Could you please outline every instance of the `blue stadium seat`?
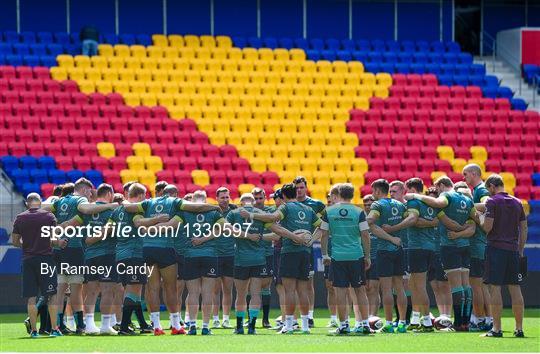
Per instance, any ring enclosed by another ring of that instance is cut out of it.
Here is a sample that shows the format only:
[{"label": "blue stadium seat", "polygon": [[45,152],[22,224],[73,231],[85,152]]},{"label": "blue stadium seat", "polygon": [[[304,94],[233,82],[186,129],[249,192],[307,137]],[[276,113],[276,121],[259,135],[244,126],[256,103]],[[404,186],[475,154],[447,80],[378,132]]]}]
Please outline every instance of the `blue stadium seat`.
[{"label": "blue stadium seat", "polygon": [[456,55],[458,55],[458,59],[460,63],[467,64],[473,64],[473,57],[471,54],[467,53],[460,53]]},{"label": "blue stadium seat", "polygon": [[134,45],[136,44],[136,40],[135,35],[131,34],[120,34],[119,37],[120,43],[128,45]]},{"label": "blue stadium seat", "polygon": [[103,178],[101,172],[100,172],[96,170],[89,170],[85,172],[85,177],[91,181],[94,185],[96,187],[103,183]]},{"label": "blue stadium seat", "polygon": [[381,71],[379,63],[374,63],[370,62],[368,63],[364,63],[365,71],[368,72],[376,73],[381,72]]},{"label": "blue stadium seat", "polygon": [[119,39],[117,35],[113,33],[106,33],[102,35],[103,41],[104,42],[113,45],[117,44],[119,43]]},{"label": "blue stadium seat", "polygon": [[321,55],[322,59],[330,61],[335,61],[337,57],[336,54],[335,50],[323,50],[322,52],[321,50]]},{"label": "blue stadium seat", "polygon": [[8,243],[9,239],[9,236],[7,230],[4,228],[0,228],[0,245],[4,245]]},{"label": "blue stadium seat", "polygon": [[136,36],[136,43],[144,46],[148,46],[152,45],[152,40],[150,35],[144,34],[140,34]]},{"label": "blue stadium seat", "polygon": [[56,58],[53,56],[43,56],[41,57],[40,58],[40,65],[43,66],[48,67],[52,67],[57,65]]},{"label": "blue stadium seat", "polygon": [[36,39],[35,32],[27,31],[25,31],[20,33],[20,38],[22,42],[27,43],[35,43],[36,41]]},{"label": "blue stadium seat", "polygon": [[397,56],[395,52],[384,52],[383,54],[383,58],[385,63],[396,63],[397,61]]},{"label": "blue stadium seat", "polygon": [[540,213],[540,200],[530,200],[529,203],[530,209],[531,207],[531,212]]},{"label": "blue stadium seat", "polygon": [[20,189],[21,189],[22,195],[26,197],[29,194],[35,192],[41,194],[41,192],[40,185],[35,183],[23,183]]},{"label": "blue stadium seat", "polygon": [[470,67],[471,71],[473,75],[479,75],[484,76],[486,73],[486,69],[484,65],[482,64],[471,64]]},{"label": "blue stadium seat", "polygon": [[83,172],[79,170],[71,170],[66,173],[67,179],[72,182],[76,182],[79,178],[83,177]]},{"label": "blue stadium seat", "polygon": [[374,51],[371,52],[370,51],[368,55],[370,63],[371,62],[380,63],[384,60],[382,60],[383,57],[382,52]]},{"label": "blue stadium seat", "polygon": [[20,55],[29,55],[30,53],[30,49],[28,44],[24,43],[16,43],[12,45],[14,52],[14,53]]},{"label": "blue stadium seat", "polygon": [[55,42],[62,45],[67,45],[71,43],[70,37],[68,33],[64,32],[55,32],[54,35]]},{"label": "blue stadium seat", "polygon": [[368,54],[368,52],[366,51],[355,51],[352,53],[353,59],[364,63],[367,62]]},{"label": "blue stadium seat", "polygon": [[416,47],[419,52],[430,52],[430,47],[428,42],[426,41],[421,40],[416,42]]},{"label": "blue stadium seat", "polygon": [[395,63],[382,63],[381,62],[380,67],[381,72],[383,72],[394,73],[395,69]]},{"label": "blue stadium seat", "polygon": [[527,104],[523,99],[516,98],[512,98],[510,101],[512,108],[518,110],[524,111],[526,110],[528,105]]},{"label": "blue stadium seat", "polygon": [[468,86],[469,82],[469,78],[468,75],[454,75],[453,78],[453,84],[456,85],[464,86]]},{"label": "blue stadium seat", "polygon": [[354,40],[349,39],[345,39],[341,40],[341,49],[351,52],[355,50],[356,49]]},{"label": "blue stadium seat", "polygon": [[64,46],[65,53],[75,56],[76,55],[80,55],[81,53],[81,46],[78,44],[68,44]]},{"label": "blue stadium seat", "polygon": [[249,37],[247,40],[249,47],[256,48],[258,48],[257,49],[262,47],[262,41],[260,38],[251,36],[253,37]]},{"label": "blue stadium seat", "polygon": [[347,61],[347,62],[352,60],[352,52],[347,50],[339,50],[341,51],[337,51],[336,55],[337,55],[338,60]]},{"label": "blue stadium seat", "polygon": [[443,61],[442,57],[442,53],[431,53],[431,52],[427,54],[429,62],[434,63],[441,64]]},{"label": "blue stadium seat", "polygon": [[287,37],[283,37],[278,40],[279,46],[281,48],[290,49],[294,48],[294,43],[292,39]]},{"label": "blue stadium seat", "polygon": [[30,50],[33,55],[42,56],[47,54],[46,44],[37,43],[35,44],[33,44],[30,48]]},{"label": "blue stadium seat", "polygon": [[498,87],[499,85],[499,80],[496,76],[492,75],[486,75],[484,78],[484,86],[493,87]]},{"label": "blue stadium seat", "polygon": [[70,35],[70,39],[72,44],[79,44],[81,43],[80,38],[80,34],[78,33],[71,33]]},{"label": "blue stadium seat", "polygon": [[318,50],[317,50],[310,49],[305,51],[306,53],[307,58],[310,60],[317,61],[321,59],[321,52]]},{"label": "blue stadium seat", "polygon": [[412,63],[414,64],[410,64],[411,71],[414,73],[418,74],[422,74],[426,73],[426,65],[421,63]]},{"label": "blue stadium seat", "polygon": [[470,78],[471,85],[482,87],[484,84],[484,76],[480,75],[471,75]]},{"label": "blue stadium seat", "polygon": [[0,160],[2,168],[3,169],[9,174],[9,171],[16,170],[19,166],[19,160],[17,157],[11,156],[3,156]]},{"label": "blue stadium seat", "polygon": [[460,53],[461,51],[461,49],[458,43],[454,42],[445,42],[446,51],[449,52],[456,53]]},{"label": "blue stadium seat", "polygon": [[356,43],[356,49],[360,51],[364,51],[367,52],[371,50],[371,46],[369,41],[367,40],[357,40]]},{"label": "blue stadium seat", "polygon": [[405,40],[407,41],[402,41],[401,45],[402,51],[407,52],[411,52],[411,53],[416,51],[415,45],[413,41],[411,41]]},{"label": "blue stadium seat", "polygon": [[19,34],[15,31],[5,31],[4,34],[4,41],[9,42],[15,43],[19,42]]},{"label": "blue stadium seat", "polygon": [[395,70],[396,72],[406,74],[411,73],[411,65],[413,64],[405,63],[396,63],[395,66]]},{"label": "blue stadium seat", "polygon": [[413,55],[410,53],[406,52],[402,52],[398,54],[398,58],[399,62],[404,63],[412,63],[413,61]]},{"label": "blue stadium seat", "polygon": [[38,158],[38,164],[39,168],[43,169],[50,170],[56,169],[56,164],[55,159],[49,156],[40,156],[42,157]]},{"label": "blue stadium seat", "polygon": [[11,174],[10,178],[11,177],[17,187],[20,189],[24,183],[29,183],[30,181],[29,170],[17,169],[13,170],[12,170]]},{"label": "blue stadium seat", "polygon": [[457,64],[458,62],[458,55],[455,53],[444,53],[443,56],[444,63],[445,62],[449,64]]},{"label": "blue stadium seat", "polygon": [[430,64],[426,64],[425,67],[426,72],[432,73],[436,75],[440,75],[442,74],[442,70],[440,65],[439,64],[429,63]]},{"label": "blue stadium seat", "polygon": [[53,43],[53,37],[51,32],[38,32],[37,35],[38,42],[41,43],[46,44]]},{"label": "blue stadium seat", "polygon": [[337,39],[331,38],[326,40],[325,45],[326,49],[336,51],[340,49],[340,43]]},{"label": "blue stadium seat", "polygon": [[386,48],[387,51],[394,52],[400,52],[401,50],[401,46],[397,41],[391,40],[387,40],[385,44]]},{"label": "blue stadium seat", "polygon": [[497,96],[501,98],[504,98],[511,99],[513,96],[514,95],[511,89],[503,86],[504,87],[499,87],[497,91]]},{"label": "blue stadium seat", "polygon": [[16,66],[20,66],[23,65],[23,57],[19,55],[6,55],[5,58],[8,65]]},{"label": "blue stadium seat", "polygon": [[371,41],[371,46],[372,50],[381,52],[386,51],[386,47],[384,41],[379,39],[376,39]]},{"label": "blue stadium seat", "polygon": [[453,76],[451,75],[438,75],[439,83],[439,85],[448,86],[452,86],[453,84]]},{"label": "blue stadium seat", "polygon": [[263,39],[264,47],[271,48],[273,49],[278,48],[278,43],[276,38],[272,37],[267,37]]},{"label": "blue stadium seat", "polygon": [[29,170],[38,168],[38,161],[35,157],[31,156],[22,156],[19,158],[19,162],[21,169],[25,169]]},{"label": "blue stadium seat", "polygon": [[538,213],[533,213],[528,215],[528,226],[531,227],[540,227],[540,214]]},{"label": "blue stadium seat", "polygon": [[497,87],[489,86],[487,86],[482,89],[484,97],[493,99],[497,98]]},{"label": "blue stadium seat", "polygon": [[6,61],[5,56],[4,54],[0,54],[0,65],[6,65]]},{"label": "blue stadium seat", "polygon": [[243,48],[247,46],[247,43],[246,38],[237,36],[233,37],[232,36],[232,41],[235,47]]},{"label": "blue stadium seat", "polygon": [[13,54],[13,49],[11,44],[9,43],[0,43],[0,54],[6,55],[10,55]]},{"label": "blue stadium seat", "polygon": [[[428,59],[426,53],[420,52],[414,53],[413,54],[413,56],[414,62],[423,64],[427,64],[428,63]],[[406,51],[409,52],[413,52],[411,51]]]},{"label": "blue stadium seat", "polygon": [[31,169],[30,172],[29,171],[32,182],[40,185],[49,182],[48,173],[47,175],[47,170],[37,169]]},{"label": "blue stadium seat", "polygon": [[540,173],[534,173],[532,176],[533,185],[538,186],[540,186]]},{"label": "blue stadium seat", "polygon": [[64,49],[62,45],[60,44],[56,44],[52,43],[54,44],[48,44],[47,47],[48,54],[49,54],[56,57],[57,56],[62,54],[63,52],[64,54]]},{"label": "blue stadium seat", "polygon": [[67,179],[66,177],[66,173],[61,170],[53,169],[48,171],[48,174],[50,183],[57,184],[61,184],[65,183]]},{"label": "blue stadium seat", "polygon": [[309,40],[309,43],[310,49],[313,49],[321,51],[325,49],[324,41],[322,39],[318,38],[313,38]]},{"label": "blue stadium seat", "polygon": [[442,42],[438,41],[432,41],[430,45],[432,53],[433,52],[440,53],[444,53],[446,50],[445,46]]},{"label": "blue stadium seat", "polygon": [[465,75],[469,76],[471,73],[470,66],[465,64],[456,64],[454,67],[455,73],[458,75]]},{"label": "blue stadium seat", "polygon": [[23,58],[24,65],[30,66],[32,67],[36,66],[40,66],[40,57],[32,55],[25,55]]}]

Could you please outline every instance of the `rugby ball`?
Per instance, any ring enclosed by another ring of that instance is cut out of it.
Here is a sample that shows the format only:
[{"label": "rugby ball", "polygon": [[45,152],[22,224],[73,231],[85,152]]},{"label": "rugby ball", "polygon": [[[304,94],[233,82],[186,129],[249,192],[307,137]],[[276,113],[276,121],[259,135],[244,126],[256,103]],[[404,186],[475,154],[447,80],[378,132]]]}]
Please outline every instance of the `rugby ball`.
[{"label": "rugby ball", "polygon": [[310,231],[303,229],[297,229],[299,230],[295,230],[293,233],[297,235],[301,235],[304,234],[304,241],[307,242],[311,241],[312,237],[312,235]]},{"label": "rugby ball", "polygon": [[370,316],[368,319],[369,325],[372,330],[376,331],[380,330],[383,326],[384,324],[381,318],[377,316]]},{"label": "rugby ball", "polygon": [[433,322],[434,326],[437,330],[443,330],[452,327],[452,320],[446,316],[440,316],[436,318],[435,318]]}]

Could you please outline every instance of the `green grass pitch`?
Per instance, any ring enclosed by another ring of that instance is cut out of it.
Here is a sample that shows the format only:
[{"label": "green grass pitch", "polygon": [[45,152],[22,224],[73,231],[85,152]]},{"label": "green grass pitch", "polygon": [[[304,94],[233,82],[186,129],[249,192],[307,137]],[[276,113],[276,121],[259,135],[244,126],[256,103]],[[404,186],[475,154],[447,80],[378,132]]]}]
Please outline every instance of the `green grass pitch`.
[{"label": "green grass pitch", "polygon": [[[526,338],[520,339],[512,337],[514,323],[509,310],[505,310],[505,316],[503,320],[504,338],[482,338],[476,333],[453,333],[439,332],[423,334],[408,333],[404,334],[378,334],[366,337],[357,336],[343,337],[327,336],[328,330],[325,326],[328,319],[328,311],[316,310],[316,327],[309,336],[297,334],[293,335],[279,335],[273,331],[259,328],[256,336],[237,336],[232,334],[232,330],[221,329],[213,330],[213,335],[205,337],[199,336],[170,336],[168,330],[166,336],[155,337],[151,335],[143,335],[135,337],[97,336],[67,336],[60,338],[50,338],[46,337],[35,339],[28,338],[23,323],[25,314],[0,314],[0,350],[14,352],[540,352],[540,309],[527,309],[524,327]],[[168,326],[168,320],[164,320],[161,325]],[[277,316],[277,312],[273,311],[273,319]],[[98,313],[96,321],[100,318]]]}]

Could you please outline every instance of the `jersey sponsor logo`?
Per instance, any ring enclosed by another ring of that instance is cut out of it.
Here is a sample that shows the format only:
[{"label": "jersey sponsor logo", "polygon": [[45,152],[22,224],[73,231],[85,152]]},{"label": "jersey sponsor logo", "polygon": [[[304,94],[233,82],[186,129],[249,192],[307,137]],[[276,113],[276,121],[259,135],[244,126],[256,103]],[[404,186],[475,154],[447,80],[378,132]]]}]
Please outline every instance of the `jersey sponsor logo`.
[{"label": "jersey sponsor logo", "polygon": [[399,212],[399,211],[396,207],[392,207],[391,212],[393,216],[397,216]]},{"label": "jersey sponsor logo", "polygon": [[63,210],[63,212],[67,211],[68,207],[68,205],[66,204],[62,204],[60,208],[62,212]]},{"label": "jersey sponsor logo", "polygon": [[120,212],[118,216],[118,219],[121,221],[123,221],[125,214],[124,212]]},{"label": "jersey sponsor logo", "polygon": [[427,213],[429,216],[433,216],[434,212],[433,208],[432,207],[428,207],[427,209]]},{"label": "jersey sponsor logo", "polygon": [[300,220],[304,220],[306,217],[306,216],[305,212],[301,211],[298,212],[298,217]]},{"label": "jersey sponsor logo", "polygon": [[157,213],[159,213],[163,211],[164,206],[162,204],[158,204],[155,209]]},{"label": "jersey sponsor logo", "polygon": [[466,209],[467,205],[465,201],[463,199],[462,201],[461,199],[460,204],[461,209]]},{"label": "jersey sponsor logo", "polygon": [[94,220],[98,220],[99,218],[99,213],[95,213],[93,214],[92,215],[92,219]]},{"label": "jersey sponsor logo", "polygon": [[348,214],[348,210],[346,209],[340,209],[339,211],[339,215],[343,217],[347,216]]},{"label": "jersey sponsor logo", "polygon": [[203,214],[197,214],[196,218],[197,222],[202,223],[200,222],[204,222],[204,218],[205,219]]}]

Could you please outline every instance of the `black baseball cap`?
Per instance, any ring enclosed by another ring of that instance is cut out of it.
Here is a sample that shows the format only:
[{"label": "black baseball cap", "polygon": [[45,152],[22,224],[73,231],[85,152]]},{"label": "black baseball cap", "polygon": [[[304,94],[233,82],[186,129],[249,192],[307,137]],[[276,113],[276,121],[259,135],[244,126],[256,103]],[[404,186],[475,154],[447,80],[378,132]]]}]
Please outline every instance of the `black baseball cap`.
[{"label": "black baseball cap", "polygon": [[278,198],[281,199],[283,199],[283,197],[281,189],[277,189],[270,197],[274,199],[274,200]]}]

